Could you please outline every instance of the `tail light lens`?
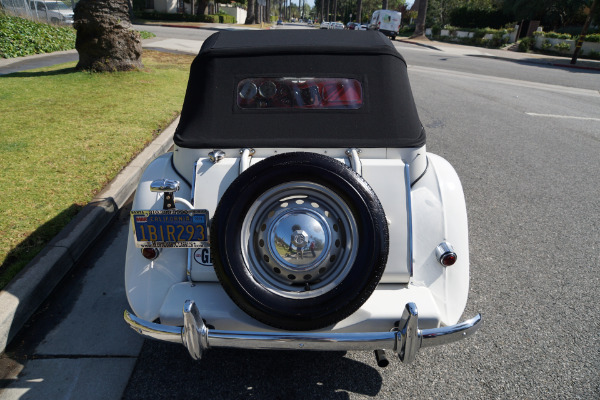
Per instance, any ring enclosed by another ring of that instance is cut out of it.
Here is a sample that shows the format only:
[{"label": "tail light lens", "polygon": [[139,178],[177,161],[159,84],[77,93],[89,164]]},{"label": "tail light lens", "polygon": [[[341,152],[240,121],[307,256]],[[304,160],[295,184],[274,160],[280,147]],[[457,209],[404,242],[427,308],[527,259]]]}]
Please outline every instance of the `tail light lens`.
[{"label": "tail light lens", "polygon": [[144,257],[149,260],[154,260],[158,258],[160,254],[160,250],[157,248],[143,248],[142,247],[141,252]]},{"label": "tail light lens", "polygon": [[457,260],[457,255],[454,250],[452,245],[447,242],[442,242],[437,246],[436,251],[436,256],[441,265],[447,267],[455,264]]}]

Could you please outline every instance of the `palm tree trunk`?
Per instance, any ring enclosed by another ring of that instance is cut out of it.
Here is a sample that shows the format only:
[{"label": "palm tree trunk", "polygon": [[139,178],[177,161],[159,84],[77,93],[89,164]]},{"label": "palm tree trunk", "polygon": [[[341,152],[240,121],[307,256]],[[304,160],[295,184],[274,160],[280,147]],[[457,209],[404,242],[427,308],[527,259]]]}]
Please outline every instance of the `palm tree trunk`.
[{"label": "palm tree trunk", "polygon": [[425,38],[425,24],[427,8],[427,0],[419,0],[418,8],[418,12],[415,29],[414,33],[411,37],[412,39],[417,38]]},{"label": "palm tree trunk", "polygon": [[254,24],[255,22],[255,17],[254,12],[256,0],[248,0],[247,15],[247,17],[245,21],[245,24]]}]

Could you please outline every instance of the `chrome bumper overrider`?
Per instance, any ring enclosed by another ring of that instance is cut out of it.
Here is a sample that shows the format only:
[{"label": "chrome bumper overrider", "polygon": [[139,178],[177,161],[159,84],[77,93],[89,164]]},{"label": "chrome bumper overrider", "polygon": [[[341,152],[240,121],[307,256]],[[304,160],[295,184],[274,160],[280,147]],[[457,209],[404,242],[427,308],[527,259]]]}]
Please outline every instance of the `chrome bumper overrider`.
[{"label": "chrome bumper overrider", "polygon": [[418,328],[418,312],[415,303],[406,304],[401,320],[388,332],[342,333],[320,332],[254,332],[228,331],[208,329],[201,317],[194,301],[189,300],[183,305],[184,327],[178,327],[163,325],[145,321],[126,311],[124,313],[124,318],[131,328],[143,336],[158,340],[183,344],[194,359],[200,359],[205,351],[210,348],[221,347],[253,349],[270,349],[291,350],[295,349],[332,351],[363,350],[378,350],[383,349],[392,350],[397,353],[401,361],[407,363],[413,361],[420,347],[428,347],[446,344],[471,336],[481,325],[482,319],[480,314],[460,324],[445,327],[422,330]]}]

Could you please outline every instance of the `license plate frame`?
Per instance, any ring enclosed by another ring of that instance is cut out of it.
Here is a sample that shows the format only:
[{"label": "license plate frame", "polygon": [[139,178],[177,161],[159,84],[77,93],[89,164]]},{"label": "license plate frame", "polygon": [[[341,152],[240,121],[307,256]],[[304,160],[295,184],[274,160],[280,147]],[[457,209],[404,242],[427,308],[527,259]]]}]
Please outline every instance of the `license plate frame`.
[{"label": "license plate frame", "polygon": [[208,228],[209,216],[208,210],[193,209],[191,210],[173,209],[171,210],[135,210],[130,212],[131,218],[131,224],[134,234],[135,242],[135,246],[139,248],[196,248],[209,247],[209,232]]}]

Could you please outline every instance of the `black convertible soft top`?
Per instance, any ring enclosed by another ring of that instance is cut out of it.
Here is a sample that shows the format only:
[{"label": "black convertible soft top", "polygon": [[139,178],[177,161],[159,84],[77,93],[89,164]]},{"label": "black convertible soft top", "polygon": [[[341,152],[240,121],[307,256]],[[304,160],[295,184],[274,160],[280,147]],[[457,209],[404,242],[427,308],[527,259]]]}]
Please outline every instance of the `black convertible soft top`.
[{"label": "black convertible soft top", "polygon": [[[180,120],[174,139],[177,146],[189,148],[293,147],[299,148],[332,147],[418,147],[425,144],[425,132],[419,120],[409,84],[405,62],[386,36],[374,31],[306,30],[225,31],[214,34],[206,40],[191,67],[187,90]],[[322,78],[347,78],[357,80],[362,86],[362,104],[358,109],[262,108],[248,109],[240,107],[238,101],[239,83],[245,79],[262,77],[277,78],[301,77]]]}]

